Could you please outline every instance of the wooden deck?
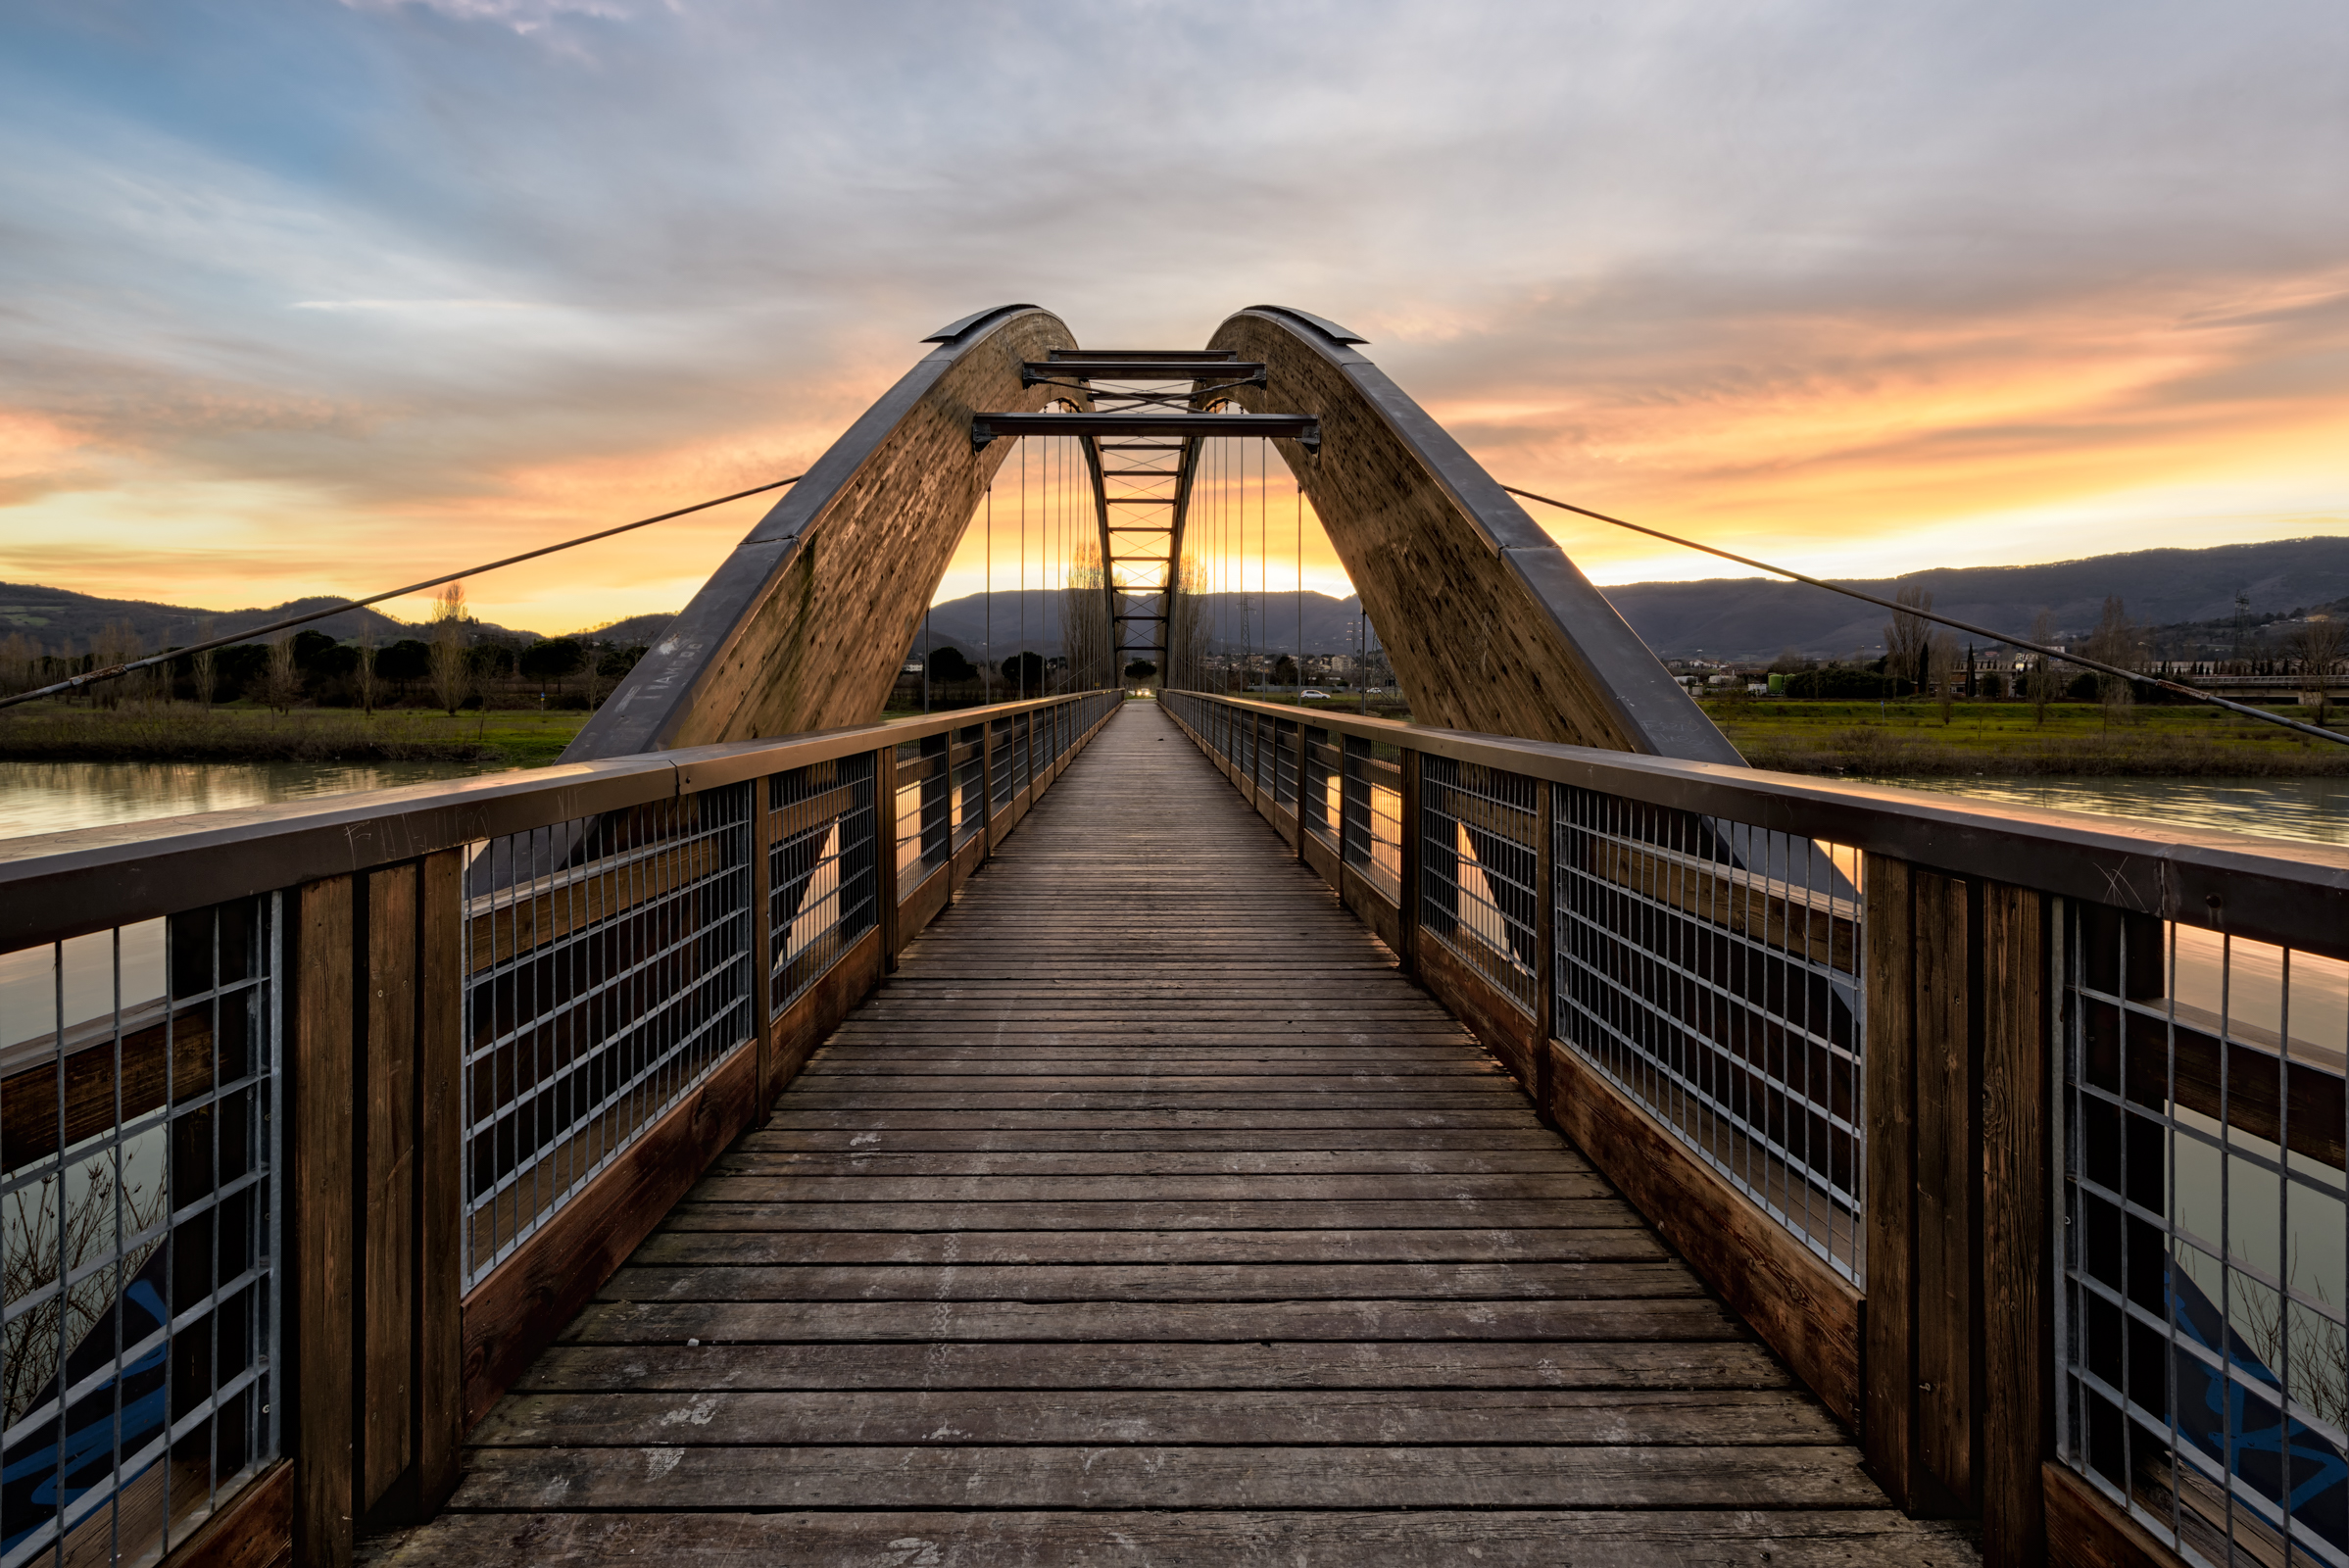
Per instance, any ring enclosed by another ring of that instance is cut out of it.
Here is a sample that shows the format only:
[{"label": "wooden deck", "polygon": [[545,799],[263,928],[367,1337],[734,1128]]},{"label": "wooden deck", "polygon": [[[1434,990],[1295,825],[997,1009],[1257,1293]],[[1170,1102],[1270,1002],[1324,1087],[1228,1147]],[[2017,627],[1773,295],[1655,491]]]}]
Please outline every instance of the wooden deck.
[{"label": "wooden deck", "polygon": [[1891,1512],[1849,1440],[1579,1156],[1158,712],[1138,705],[1113,722],[782,1099],[765,1127],[742,1139],[472,1435],[462,1489],[439,1520],[365,1548],[384,1563],[1006,1564],[1956,1564],[1975,1560],[1961,1534]]}]

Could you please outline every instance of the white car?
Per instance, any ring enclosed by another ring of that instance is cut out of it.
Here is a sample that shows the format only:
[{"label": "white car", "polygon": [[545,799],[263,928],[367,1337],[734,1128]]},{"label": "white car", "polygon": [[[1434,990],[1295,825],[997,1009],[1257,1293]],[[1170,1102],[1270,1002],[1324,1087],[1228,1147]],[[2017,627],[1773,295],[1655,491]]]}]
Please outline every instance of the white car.
[{"label": "white car", "polygon": [[1329,694],[1318,689],[1306,688],[1299,693],[1299,700],[1329,700]]}]

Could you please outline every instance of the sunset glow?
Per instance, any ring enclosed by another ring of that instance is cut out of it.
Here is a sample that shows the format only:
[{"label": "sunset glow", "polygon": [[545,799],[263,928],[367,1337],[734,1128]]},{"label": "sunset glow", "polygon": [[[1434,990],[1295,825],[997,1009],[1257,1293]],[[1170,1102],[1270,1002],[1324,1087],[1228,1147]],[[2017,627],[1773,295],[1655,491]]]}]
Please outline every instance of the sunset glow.
[{"label": "sunset glow", "polygon": [[[2349,204],[2338,199],[2349,114],[2333,76],[2349,33],[2338,6],[2140,6],[1883,9],[1826,0],[1739,11],[1663,6],[1578,20],[1516,8],[948,8],[872,11],[521,0],[354,0],[339,6],[14,8],[0,27],[0,190],[13,236],[0,257],[0,579],[228,610],[379,589],[802,470],[921,354],[924,331],[1001,300],[1041,301],[1090,345],[1200,345],[1232,309],[1275,299],[1338,319],[1498,478],[1814,571],[1848,576],[2336,532],[2349,520]],[[479,614],[553,633],[680,606],[766,508],[754,500],[466,584]],[[1728,565],[1555,514],[1538,518],[1600,583],[1735,573]],[[1306,528],[1303,585],[1347,592],[1327,541]],[[973,592],[988,575],[977,537],[964,539],[940,597]],[[1296,587],[1295,539],[1248,579]]]}]

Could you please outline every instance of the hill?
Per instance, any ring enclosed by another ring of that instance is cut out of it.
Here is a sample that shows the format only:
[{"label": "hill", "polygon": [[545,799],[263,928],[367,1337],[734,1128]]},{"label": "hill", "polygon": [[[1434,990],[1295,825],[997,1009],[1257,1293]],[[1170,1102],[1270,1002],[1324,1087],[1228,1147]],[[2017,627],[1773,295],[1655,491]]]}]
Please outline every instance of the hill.
[{"label": "hill", "polygon": [[[1925,569],[1896,579],[1849,580],[1848,585],[1888,599],[1909,583],[1932,592],[1935,611],[2011,634],[2027,634],[2041,609],[2052,613],[2060,639],[2092,628],[2109,594],[2122,597],[2131,619],[2154,627],[2231,619],[2238,590],[2248,598],[2252,619],[2283,615],[2349,597],[2349,537],[2319,537],[2190,550],[2159,549],[2026,566]],[[1788,647],[1816,656],[1882,652],[1885,612],[1812,587],[1770,579],[1634,583],[1602,590],[1638,633],[1662,657],[1768,658]]]},{"label": "hill", "polygon": [[[209,635],[225,635],[245,626],[258,626],[336,603],[331,596],[313,596],[273,606],[219,612],[136,600],[107,599],[45,586],[0,583],[0,636],[19,631],[51,654],[87,652],[92,639],[110,622],[127,621],[143,647],[154,649],[191,644]],[[382,645],[419,635],[419,628],[371,609],[356,609],[328,616],[309,626],[340,641],[372,635]],[[480,622],[478,633],[529,642],[540,640],[537,632]]]}]

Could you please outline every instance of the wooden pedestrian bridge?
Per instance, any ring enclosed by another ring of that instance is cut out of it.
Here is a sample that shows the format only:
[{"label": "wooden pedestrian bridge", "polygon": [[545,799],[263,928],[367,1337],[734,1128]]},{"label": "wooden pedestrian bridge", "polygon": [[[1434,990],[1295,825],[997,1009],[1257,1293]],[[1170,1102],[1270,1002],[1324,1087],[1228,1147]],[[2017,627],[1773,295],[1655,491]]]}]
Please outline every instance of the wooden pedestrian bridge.
[{"label": "wooden pedestrian bridge", "polygon": [[[1432,1564],[2341,1563],[2349,1560],[2344,1083],[2349,1080],[2349,853],[1749,770],[1546,536],[1337,327],[1294,310],[1249,308],[1197,351],[1082,351],[1050,312],[1013,306],[959,321],[759,525],[553,768],[0,843],[0,1238],[7,1250],[0,1565],[124,1563]],[[875,723],[950,555],[1029,452],[1087,543],[1041,695]],[[1272,453],[1339,550],[1410,697],[1413,724],[1232,696],[1235,660],[1186,561],[1267,536]],[[1131,658],[1162,672],[1143,694],[1116,679]]]}]

